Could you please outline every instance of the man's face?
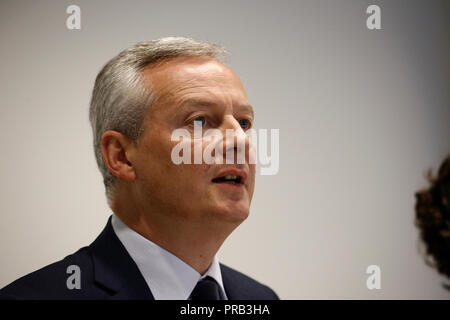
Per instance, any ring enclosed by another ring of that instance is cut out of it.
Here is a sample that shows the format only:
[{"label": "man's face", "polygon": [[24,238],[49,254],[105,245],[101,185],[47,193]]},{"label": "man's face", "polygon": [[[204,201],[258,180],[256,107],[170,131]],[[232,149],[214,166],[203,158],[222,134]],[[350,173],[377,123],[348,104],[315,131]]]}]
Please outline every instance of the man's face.
[{"label": "man's face", "polygon": [[[141,203],[158,212],[164,213],[167,218],[187,219],[201,221],[228,221],[240,224],[248,215],[254,188],[255,164],[248,164],[248,154],[249,142],[247,137],[246,144],[247,154],[245,164],[227,164],[224,157],[223,164],[207,164],[202,160],[202,164],[175,164],[171,158],[172,149],[180,142],[171,140],[172,132],[177,129],[185,129],[190,132],[192,140],[183,141],[191,146],[192,160],[194,151],[194,124],[203,123],[203,133],[209,129],[219,129],[223,135],[225,145],[225,131],[232,128],[240,137],[245,137],[244,131],[248,129],[253,122],[253,113],[241,81],[233,71],[224,65],[212,59],[195,57],[172,59],[148,68],[144,72],[147,83],[156,92],[157,100],[148,111],[144,122],[145,130],[138,143],[136,157],[133,164],[136,172],[136,189]],[[239,175],[241,179],[239,184],[214,180],[225,175]],[[201,154],[210,142],[203,139]]]}]

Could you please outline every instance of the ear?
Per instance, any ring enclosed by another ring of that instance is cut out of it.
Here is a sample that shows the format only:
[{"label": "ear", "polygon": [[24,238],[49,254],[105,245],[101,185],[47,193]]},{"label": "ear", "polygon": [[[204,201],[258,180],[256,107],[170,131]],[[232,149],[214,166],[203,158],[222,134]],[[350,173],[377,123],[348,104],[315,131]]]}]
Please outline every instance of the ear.
[{"label": "ear", "polygon": [[133,141],[128,137],[120,132],[109,130],[102,135],[101,142],[101,149],[104,161],[107,168],[114,176],[130,181],[135,180],[136,174],[132,164],[127,156],[134,146]]}]

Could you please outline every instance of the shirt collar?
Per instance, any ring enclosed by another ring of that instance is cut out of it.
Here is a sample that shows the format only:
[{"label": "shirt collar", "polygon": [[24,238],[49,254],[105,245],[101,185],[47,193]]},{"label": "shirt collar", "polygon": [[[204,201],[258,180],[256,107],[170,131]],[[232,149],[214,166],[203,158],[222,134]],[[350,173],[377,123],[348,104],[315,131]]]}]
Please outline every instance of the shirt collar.
[{"label": "shirt collar", "polygon": [[207,276],[210,276],[215,279],[225,294],[221,273],[220,266],[217,256],[214,256],[212,263],[206,273],[202,276],[194,269],[176,256],[137,233],[120,220],[117,216],[113,214],[111,223],[114,231],[138,267],[153,295],[156,300],[187,300],[199,280]]}]

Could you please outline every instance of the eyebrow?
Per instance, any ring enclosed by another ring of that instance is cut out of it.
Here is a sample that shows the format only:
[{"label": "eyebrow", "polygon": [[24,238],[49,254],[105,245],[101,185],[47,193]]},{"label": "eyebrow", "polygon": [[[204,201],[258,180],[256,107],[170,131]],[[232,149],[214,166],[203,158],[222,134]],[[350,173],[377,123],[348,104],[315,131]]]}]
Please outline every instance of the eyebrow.
[{"label": "eyebrow", "polygon": [[[206,99],[190,98],[182,102],[178,107],[183,108],[188,107],[194,105],[199,105],[207,107],[212,107],[217,106],[217,103],[211,100]],[[249,104],[240,104],[236,107],[240,109],[245,109],[249,114],[250,112],[251,117],[254,118],[254,112],[253,107]]]}]

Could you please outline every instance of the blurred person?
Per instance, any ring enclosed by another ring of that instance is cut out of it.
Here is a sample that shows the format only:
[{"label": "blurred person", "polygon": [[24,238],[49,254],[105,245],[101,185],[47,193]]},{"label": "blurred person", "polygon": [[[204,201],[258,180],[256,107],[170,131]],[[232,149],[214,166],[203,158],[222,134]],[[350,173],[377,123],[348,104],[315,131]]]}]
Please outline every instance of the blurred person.
[{"label": "blurred person", "polygon": [[[448,280],[450,279],[450,153],[441,164],[436,177],[432,175],[431,171],[428,172],[429,187],[416,193],[415,219],[415,223],[420,231],[420,237],[426,249],[425,256],[425,261],[429,266],[433,267]],[[442,284],[446,289],[450,290],[449,284]]]}]

